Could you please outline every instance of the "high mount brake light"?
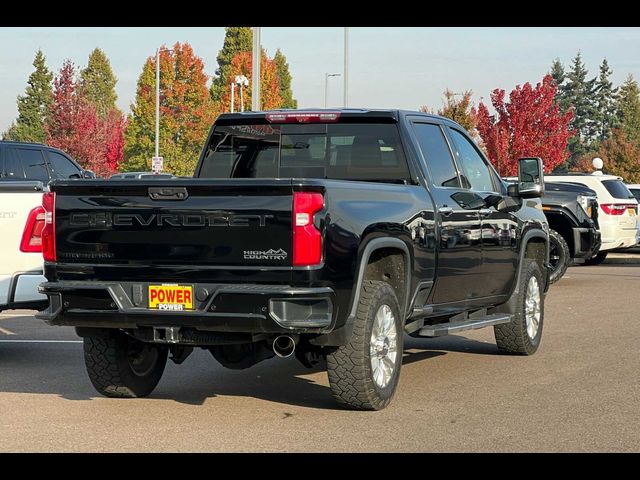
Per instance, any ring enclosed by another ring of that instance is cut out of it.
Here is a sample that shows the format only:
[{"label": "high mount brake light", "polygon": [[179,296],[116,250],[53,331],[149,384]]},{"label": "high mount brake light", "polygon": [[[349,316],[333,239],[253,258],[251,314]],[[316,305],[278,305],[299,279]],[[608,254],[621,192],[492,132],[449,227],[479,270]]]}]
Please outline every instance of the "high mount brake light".
[{"label": "high mount brake light", "polygon": [[337,122],[340,117],[340,112],[294,112],[288,113],[285,112],[281,113],[266,113],[266,120],[271,123],[326,123]]},{"label": "high mount brake light", "polygon": [[324,198],[321,193],[309,192],[294,192],[293,197],[293,266],[309,266],[321,264],[322,258],[322,237],[321,233],[315,226],[313,222],[314,214],[321,210],[324,205]]},{"label": "high mount brake light", "polygon": [[42,204],[44,212],[44,226],[42,232],[42,250],[44,261],[56,261],[55,224],[55,192],[48,192],[43,194]]}]

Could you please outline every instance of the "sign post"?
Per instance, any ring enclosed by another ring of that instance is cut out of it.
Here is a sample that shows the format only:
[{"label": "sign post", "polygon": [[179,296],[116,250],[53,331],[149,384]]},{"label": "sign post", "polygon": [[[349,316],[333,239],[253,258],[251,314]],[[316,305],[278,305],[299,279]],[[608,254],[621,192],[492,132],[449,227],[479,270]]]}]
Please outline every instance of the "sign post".
[{"label": "sign post", "polygon": [[152,170],[154,174],[157,174],[163,171],[163,157],[159,156],[156,156],[152,157]]}]

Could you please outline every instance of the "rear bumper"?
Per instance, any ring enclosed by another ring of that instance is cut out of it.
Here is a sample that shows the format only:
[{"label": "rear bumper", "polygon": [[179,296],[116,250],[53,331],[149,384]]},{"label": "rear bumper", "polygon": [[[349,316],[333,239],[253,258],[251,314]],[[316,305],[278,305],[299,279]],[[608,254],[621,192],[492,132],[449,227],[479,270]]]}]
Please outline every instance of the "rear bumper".
[{"label": "rear bumper", "polygon": [[590,258],[597,254],[601,246],[601,235],[599,231],[594,228],[573,228],[574,252],[574,258]]},{"label": "rear bumper", "polygon": [[42,309],[46,307],[47,303],[47,297],[38,292],[38,285],[46,280],[41,271],[34,271],[30,272],[20,272],[4,276],[0,276],[0,311],[10,309]]},{"label": "rear bumper", "polygon": [[120,282],[97,282],[62,281],[42,283],[39,290],[49,297],[49,307],[35,316],[51,325],[102,328],[182,327],[205,331],[244,333],[327,333],[335,327],[336,315],[334,291],[329,287],[309,288],[294,288],[283,285],[226,284],[192,283],[194,295],[194,310],[182,311],[157,310],[148,308],[148,283]]}]

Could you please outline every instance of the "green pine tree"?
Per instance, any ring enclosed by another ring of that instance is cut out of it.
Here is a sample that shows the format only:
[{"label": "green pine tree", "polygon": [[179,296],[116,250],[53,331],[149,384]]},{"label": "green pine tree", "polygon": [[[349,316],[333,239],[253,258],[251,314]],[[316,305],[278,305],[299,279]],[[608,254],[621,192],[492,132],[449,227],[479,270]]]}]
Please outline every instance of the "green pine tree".
[{"label": "green pine tree", "polygon": [[595,113],[592,134],[599,143],[610,137],[611,129],[615,127],[617,122],[615,107],[615,100],[617,92],[617,88],[613,88],[613,85],[609,78],[612,72],[605,57],[600,67],[600,73],[595,85],[595,94],[594,98],[595,108]]},{"label": "green pine tree", "polygon": [[252,51],[252,44],[253,40],[251,27],[225,27],[225,37],[223,45],[217,57],[218,68],[216,71],[216,76],[213,80],[210,91],[212,99],[216,102],[220,101],[230,85],[229,72],[231,62],[233,58],[237,53],[245,51]]},{"label": "green pine tree", "polygon": [[89,57],[87,67],[80,72],[80,84],[88,100],[96,106],[99,114],[103,116],[108,112],[112,110],[117,109],[116,105],[117,95],[115,89],[117,79],[112,71],[110,61],[104,52],[99,48],[95,48],[91,53]]},{"label": "green pine tree", "polygon": [[4,139],[11,140],[42,143],[46,142],[47,136],[44,124],[52,101],[52,83],[53,75],[46,66],[45,57],[42,51],[38,50],[33,61],[34,71],[29,77],[24,96],[17,96],[18,117],[16,121],[3,136]]},{"label": "green pine tree", "polygon": [[566,75],[564,66],[557,57],[553,62],[549,73],[552,77],[557,87],[557,89],[554,100],[563,114],[568,108],[568,102],[566,96]]},{"label": "green pine tree", "polygon": [[280,95],[283,101],[282,108],[289,108],[293,109],[297,108],[297,100],[294,99],[291,84],[291,79],[292,79],[286,59],[285,55],[277,48],[274,58],[277,68]]},{"label": "green pine tree", "polygon": [[632,75],[629,75],[624,83],[620,86],[616,102],[616,106],[617,120],[625,131],[629,140],[640,143],[640,89],[638,84]]},{"label": "green pine tree", "polygon": [[593,120],[596,115],[596,109],[593,101],[596,78],[587,80],[588,71],[582,60],[581,53],[578,52],[572,63],[571,69],[567,74],[567,82],[564,94],[568,108],[572,109],[574,114],[571,124],[572,129],[576,132],[576,135],[570,139],[568,147],[571,154],[571,161],[575,160],[589,150],[593,139]]}]

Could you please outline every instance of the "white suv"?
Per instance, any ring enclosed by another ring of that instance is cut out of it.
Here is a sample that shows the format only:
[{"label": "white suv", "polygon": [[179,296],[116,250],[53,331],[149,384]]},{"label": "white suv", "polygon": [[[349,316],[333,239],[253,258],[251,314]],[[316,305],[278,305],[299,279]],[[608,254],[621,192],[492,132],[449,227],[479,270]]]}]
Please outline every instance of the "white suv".
[{"label": "white suv", "polygon": [[638,201],[624,183],[622,178],[614,175],[574,174],[553,174],[545,175],[545,180],[556,182],[569,182],[582,184],[596,192],[599,206],[598,211],[598,223],[602,239],[602,243],[599,254],[588,263],[594,264],[601,263],[606,257],[608,251],[613,249],[633,247],[640,241],[640,234],[638,218]]}]

